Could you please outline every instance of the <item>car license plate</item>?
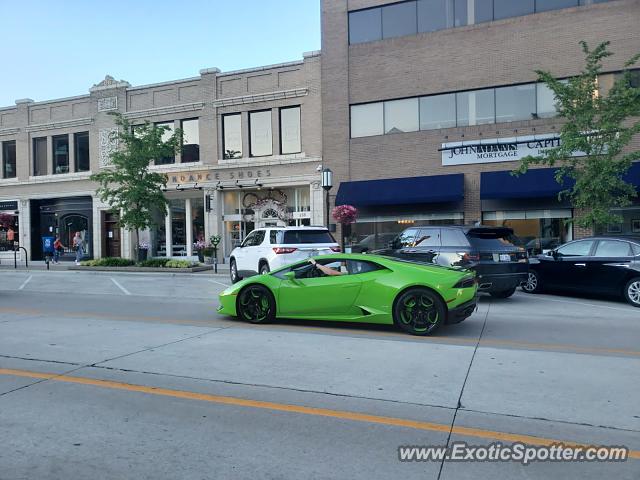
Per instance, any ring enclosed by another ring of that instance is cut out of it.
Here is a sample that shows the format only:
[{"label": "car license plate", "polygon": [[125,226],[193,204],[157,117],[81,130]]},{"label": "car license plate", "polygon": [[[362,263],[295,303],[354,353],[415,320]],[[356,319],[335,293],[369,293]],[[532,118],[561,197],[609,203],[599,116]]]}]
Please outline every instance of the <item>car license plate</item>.
[{"label": "car license plate", "polygon": [[499,257],[499,261],[504,262],[509,262],[511,261],[511,257],[510,254],[500,254]]}]

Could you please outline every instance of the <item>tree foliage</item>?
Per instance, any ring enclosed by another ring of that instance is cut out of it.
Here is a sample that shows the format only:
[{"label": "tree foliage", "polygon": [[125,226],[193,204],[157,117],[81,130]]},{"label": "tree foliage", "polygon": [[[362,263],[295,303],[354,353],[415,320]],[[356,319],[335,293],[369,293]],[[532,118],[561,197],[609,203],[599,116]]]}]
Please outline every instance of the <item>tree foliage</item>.
[{"label": "tree foliage", "polygon": [[99,184],[97,195],[104,202],[108,204],[113,212],[119,215],[119,224],[127,230],[136,232],[136,242],[139,237],[139,231],[155,224],[154,213],[159,211],[163,216],[167,210],[167,202],[163,193],[167,180],[166,175],[149,170],[155,160],[176,155],[182,144],[182,132],[178,129],[167,139],[168,127],[155,125],[147,121],[142,125],[132,126],[128,120],[119,113],[114,113],[117,131],[112,134],[118,139],[118,149],[110,155],[111,164],[90,178]]},{"label": "tree foliage", "polygon": [[612,213],[611,208],[628,206],[637,194],[635,188],[623,180],[633,160],[640,159],[640,151],[630,151],[628,147],[634,135],[640,133],[640,88],[633,88],[630,67],[637,62],[640,55],[633,56],[626,64],[623,72],[615,77],[615,82],[608,92],[599,91],[598,77],[601,72],[603,60],[612,55],[608,47],[610,42],[603,42],[591,51],[584,40],[581,45],[586,58],[585,65],[580,74],[565,81],[557,79],[549,72],[537,70],[539,81],[544,82],[555,95],[558,117],[564,121],[560,131],[560,145],[544,151],[542,155],[525,157],[514,174],[524,173],[533,164],[557,166],[556,180],[562,185],[567,178],[575,182],[572,187],[561,192],[559,196],[568,198],[579,212],[575,220],[579,226],[592,227],[621,222],[620,217]]}]

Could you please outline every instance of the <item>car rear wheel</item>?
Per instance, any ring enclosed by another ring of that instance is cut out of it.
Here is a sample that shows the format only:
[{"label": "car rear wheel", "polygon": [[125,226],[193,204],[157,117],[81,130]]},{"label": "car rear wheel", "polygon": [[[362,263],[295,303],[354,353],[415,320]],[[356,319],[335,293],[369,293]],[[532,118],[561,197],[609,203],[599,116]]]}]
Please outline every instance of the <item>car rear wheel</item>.
[{"label": "car rear wheel", "polygon": [[235,259],[231,259],[230,264],[230,278],[232,283],[236,283],[242,279],[239,275],[238,273],[237,266]]},{"label": "car rear wheel", "polygon": [[624,295],[627,302],[636,307],[640,307],[640,277],[637,277],[630,280],[626,285],[624,291]]},{"label": "car rear wheel", "polygon": [[522,290],[527,293],[538,293],[542,291],[542,283],[539,276],[537,272],[533,270],[529,270],[528,277],[521,285]]},{"label": "car rear wheel", "polygon": [[437,294],[432,291],[425,288],[411,288],[399,296],[395,301],[393,315],[394,323],[404,331],[410,334],[423,336],[429,335],[439,328],[445,320],[446,310],[444,304]]},{"label": "car rear wheel", "polygon": [[506,290],[498,291],[494,291],[490,292],[490,295],[495,298],[499,298],[503,299],[511,297],[515,292],[517,287],[513,287],[513,288]]},{"label": "car rear wheel", "polygon": [[237,311],[239,318],[254,323],[266,323],[275,320],[275,301],[273,296],[267,288],[261,285],[249,285],[239,293],[237,303]]},{"label": "car rear wheel", "polygon": [[268,263],[264,262],[260,265],[259,272],[261,274],[267,274],[271,271],[270,270]]}]

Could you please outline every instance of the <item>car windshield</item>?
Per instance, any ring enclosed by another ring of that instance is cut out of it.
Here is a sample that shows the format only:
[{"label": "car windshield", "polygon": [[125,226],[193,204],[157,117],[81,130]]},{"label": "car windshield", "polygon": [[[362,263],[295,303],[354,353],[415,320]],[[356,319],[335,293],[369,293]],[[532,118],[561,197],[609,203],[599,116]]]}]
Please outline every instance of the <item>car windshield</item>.
[{"label": "car windshield", "polygon": [[326,230],[285,230],[287,231],[280,232],[278,236],[278,244],[305,244],[322,243],[320,244],[329,243],[336,243],[330,232]]}]

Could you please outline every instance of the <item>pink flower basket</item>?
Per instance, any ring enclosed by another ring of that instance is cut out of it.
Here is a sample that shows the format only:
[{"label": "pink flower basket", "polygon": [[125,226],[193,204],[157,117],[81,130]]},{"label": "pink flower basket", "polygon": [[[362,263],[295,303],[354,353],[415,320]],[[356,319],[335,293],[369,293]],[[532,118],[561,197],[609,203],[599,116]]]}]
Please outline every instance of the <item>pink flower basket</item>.
[{"label": "pink flower basket", "polygon": [[355,223],[357,216],[358,212],[357,208],[351,205],[341,205],[335,207],[332,211],[332,215],[335,220],[339,223],[343,225],[349,225]]}]

